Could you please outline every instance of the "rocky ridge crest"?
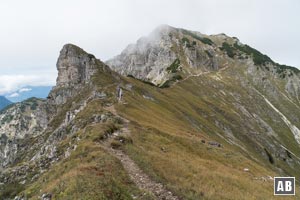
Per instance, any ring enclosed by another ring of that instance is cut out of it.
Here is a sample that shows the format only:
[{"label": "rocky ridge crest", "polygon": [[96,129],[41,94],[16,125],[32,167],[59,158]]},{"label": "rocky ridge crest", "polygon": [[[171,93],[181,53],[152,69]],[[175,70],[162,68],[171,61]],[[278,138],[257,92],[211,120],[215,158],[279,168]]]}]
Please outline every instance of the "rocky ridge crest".
[{"label": "rocky ridge crest", "polygon": [[[109,67],[77,46],[70,44],[65,45],[61,51],[57,63],[58,76],[56,85],[50,93],[47,101],[36,100],[22,108],[22,104],[18,104],[6,110],[0,114],[1,125],[0,142],[4,148],[0,148],[0,165],[5,169],[0,172],[0,190],[7,185],[16,182],[21,185],[34,182],[54,164],[68,158],[78,147],[81,141],[88,140],[89,144],[79,151],[84,152],[91,145],[96,149],[100,149],[99,145],[106,139],[108,148],[123,145],[129,142],[133,148],[148,148],[144,143],[148,141],[142,137],[142,145],[135,147],[135,143],[143,132],[147,133],[143,137],[147,137],[152,134],[156,137],[164,137],[170,133],[167,139],[173,142],[195,140],[193,145],[179,145],[191,147],[196,156],[219,154],[215,158],[221,158],[222,162],[215,161],[225,167],[231,165],[230,161],[236,161],[234,157],[243,160],[247,158],[247,163],[251,166],[257,166],[285,174],[294,173],[300,164],[297,152],[299,143],[299,114],[295,108],[299,108],[299,74],[297,70],[277,64],[261,53],[224,34],[209,36],[196,32],[166,26],[162,26],[154,31],[149,37],[138,40],[137,44],[128,46],[119,56],[107,62],[114,70],[124,75],[130,75],[137,79],[123,77],[111,71]],[[169,150],[166,143],[161,143],[157,140],[149,151],[159,150],[159,156],[177,149]],[[93,161],[99,154],[86,154],[75,158],[81,160],[87,157]],[[122,115],[131,116],[133,123],[117,114],[114,106],[118,107]],[[131,128],[138,133],[133,144],[129,134]],[[95,168],[87,168],[101,177],[105,172]],[[125,100],[116,99],[117,88],[124,95]],[[126,158],[120,151],[108,150],[108,152],[117,152],[122,159]],[[151,86],[135,79],[155,83]],[[160,126],[162,122],[168,122],[169,126]],[[102,129],[103,124],[107,125],[108,129]],[[165,90],[161,86],[173,87]],[[178,135],[180,139],[170,140]],[[288,169],[287,173],[281,169]],[[165,111],[166,116],[160,112]]]}]

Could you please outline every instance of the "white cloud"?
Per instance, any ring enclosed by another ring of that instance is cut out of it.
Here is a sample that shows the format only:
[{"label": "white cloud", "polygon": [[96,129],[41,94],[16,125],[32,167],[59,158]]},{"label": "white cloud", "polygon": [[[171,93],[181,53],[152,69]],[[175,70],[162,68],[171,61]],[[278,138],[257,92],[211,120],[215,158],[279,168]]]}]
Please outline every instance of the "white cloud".
[{"label": "white cloud", "polygon": [[30,88],[25,88],[23,87],[30,86],[50,86],[55,85],[55,81],[56,74],[44,74],[40,75],[0,75],[0,95],[5,95],[19,91],[20,92],[24,92]]},{"label": "white cloud", "polygon": [[33,89],[29,88],[21,88],[19,91],[20,93],[25,92],[31,91]]},{"label": "white cloud", "polygon": [[14,93],[13,93],[7,96],[8,97],[13,98],[14,97],[18,97],[19,95],[20,94],[16,92]]}]

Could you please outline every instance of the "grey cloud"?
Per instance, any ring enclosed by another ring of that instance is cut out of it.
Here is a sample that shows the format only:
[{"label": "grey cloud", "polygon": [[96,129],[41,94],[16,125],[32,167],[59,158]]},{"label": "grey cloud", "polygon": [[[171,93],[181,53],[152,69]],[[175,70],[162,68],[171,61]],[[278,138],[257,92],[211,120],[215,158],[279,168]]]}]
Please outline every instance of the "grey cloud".
[{"label": "grey cloud", "polygon": [[[278,62],[294,66],[300,66],[299,48],[300,44],[300,22],[299,18],[300,2],[296,0],[243,0],[160,0],[143,1],[133,0],[112,0],[108,1],[90,0],[53,0],[49,1],[31,0],[24,1],[18,0],[0,1],[0,24],[1,28],[0,35],[0,75],[28,74],[47,73],[55,74],[56,70],[55,66],[59,51],[64,43],[74,43],[102,60],[106,60],[120,53],[129,43],[133,43],[140,37],[149,34],[157,25],[164,24],[199,31],[206,34],[214,34],[223,32],[229,35],[238,37],[242,42],[250,45],[268,55]],[[51,85],[55,80],[55,75],[51,79]]]}]

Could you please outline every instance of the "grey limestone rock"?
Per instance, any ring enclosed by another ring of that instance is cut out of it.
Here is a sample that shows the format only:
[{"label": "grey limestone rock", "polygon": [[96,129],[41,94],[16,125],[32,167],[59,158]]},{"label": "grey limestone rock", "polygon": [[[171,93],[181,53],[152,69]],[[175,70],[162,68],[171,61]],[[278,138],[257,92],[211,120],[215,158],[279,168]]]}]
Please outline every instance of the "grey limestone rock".
[{"label": "grey limestone rock", "polygon": [[219,67],[219,61],[215,54],[214,45],[211,46],[200,41],[200,38],[209,37],[197,32],[190,32],[182,29],[178,29],[167,25],[162,25],[154,30],[149,36],[140,38],[135,44],[131,44],[119,55],[111,59],[106,62],[113,70],[123,75],[130,75],[138,79],[151,82],[156,85],[161,85],[168,80],[172,79],[172,72],[168,68],[177,60],[181,61],[178,70],[187,76],[197,70],[217,70]]},{"label": "grey limestone rock", "polygon": [[57,63],[58,77],[56,86],[58,87],[63,86],[67,86],[76,84],[85,83],[89,81],[91,77],[94,73],[98,65],[99,60],[98,60],[92,55],[85,52],[85,51],[78,47],[74,45],[70,44],[66,44],[60,52],[60,54]]}]

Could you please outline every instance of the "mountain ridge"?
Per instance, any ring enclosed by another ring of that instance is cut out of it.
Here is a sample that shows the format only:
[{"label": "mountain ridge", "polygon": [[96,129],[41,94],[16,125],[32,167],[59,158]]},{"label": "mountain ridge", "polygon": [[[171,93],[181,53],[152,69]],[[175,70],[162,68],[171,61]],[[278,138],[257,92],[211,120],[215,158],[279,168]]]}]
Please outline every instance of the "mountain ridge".
[{"label": "mountain ridge", "polygon": [[12,102],[8,100],[8,99],[3,96],[0,96],[0,110],[4,109],[6,107],[11,104],[12,104]]},{"label": "mountain ridge", "polygon": [[12,102],[20,102],[32,97],[41,98],[46,98],[52,88],[52,86],[32,86],[28,85],[23,87],[17,91],[6,95],[6,98]]},{"label": "mountain ridge", "polygon": [[[0,185],[0,196],[5,198],[30,199],[48,198],[59,199],[69,198],[136,199],[266,199],[273,196],[273,176],[295,176],[298,184],[300,159],[298,138],[300,123],[299,78],[298,73],[287,67],[278,72],[279,67],[262,54],[247,46],[240,44],[237,38],[228,38],[224,35],[208,36],[191,31],[164,26],[153,33],[155,37],[141,39],[136,46],[130,46],[113,61],[104,63],[75,45],[67,44],[61,49],[57,64],[58,76],[56,85],[49,94],[47,100],[31,99],[12,106],[0,113],[0,146]],[[148,180],[149,184],[137,182],[131,170],[136,173],[138,178]]]},{"label": "mountain ridge", "polygon": [[[230,37],[224,34],[209,35],[205,35],[198,32],[163,25],[154,30],[148,37],[143,37],[138,40],[136,44],[131,44],[119,55],[105,62],[114,70],[123,75],[131,75],[137,78],[145,81],[149,81],[156,85],[161,86],[169,80],[176,80],[189,75],[194,75],[202,71],[218,70],[226,62],[218,59],[223,54],[227,55],[229,59],[234,59],[243,62],[253,62],[253,65],[261,67],[265,70],[271,71],[275,75],[283,77],[288,76],[292,76],[292,74],[300,74],[297,68],[279,64],[275,62],[265,55],[250,46],[243,44],[235,37]],[[173,65],[173,72],[177,72],[179,76],[177,74],[173,75],[169,73]],[[176,67],[176,59],[180,61]],[[290,90],[292,86],[287,86]]]}]

